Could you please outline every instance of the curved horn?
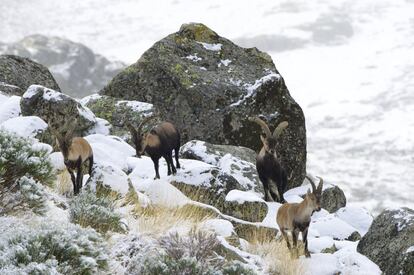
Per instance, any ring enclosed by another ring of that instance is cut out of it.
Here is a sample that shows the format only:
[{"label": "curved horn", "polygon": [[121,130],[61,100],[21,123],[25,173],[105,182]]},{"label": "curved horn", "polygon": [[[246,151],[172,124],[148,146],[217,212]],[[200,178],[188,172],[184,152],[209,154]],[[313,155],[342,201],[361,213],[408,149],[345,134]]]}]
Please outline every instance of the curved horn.
[{"label": "curved horn", "polygon": [[254,122],[261,126],[262,129],[265,133],[266,137],[271,137],[271,133],[269,128],[265,122],[261,119],[258,117],[250,117],[249,120],[250,121]]},{"label": "curved horn", "polygon": [[286,121],[284,121],[280,123],[279,124],[276,128],[273,133],[273,137],[278,138],[285,128],[287,128],[288,124],[288,122]]},{"label": "curved horn", "polygon": [[317,177],[321,180],[320,181],[317,188],[317,191],[320,195],[322,192],[323,182],[323,178],[319,177]]},{"label": "curved horn", "polygon": [[157,117],[156,115],[152,115],[152,116],[145,117],[141,122],[137,128],[137,132],[140,133],[142,129],[143,126],[151,120]]},{"label": "curved horn", "polygon": [[316,191],[317,190],[314,182],[310,177],[306,175],[306,177],[309,181],[311,184],[312,188],[312,192],[315,193]]},{"label": "curved horn", "polygon": [[139,134],[138,133],[134,127],[130,122],[126,122],[126,125],[127,127],[131,133],[133,137],[135,137]]}]

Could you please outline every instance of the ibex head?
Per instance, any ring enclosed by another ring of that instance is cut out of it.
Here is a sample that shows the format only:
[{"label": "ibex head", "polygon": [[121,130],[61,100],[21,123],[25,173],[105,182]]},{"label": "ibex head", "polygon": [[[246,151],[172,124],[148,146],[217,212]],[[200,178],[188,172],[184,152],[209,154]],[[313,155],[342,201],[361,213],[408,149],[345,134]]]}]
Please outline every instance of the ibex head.
[{"label": "ibex head", "polygon": [[137,157],[142,157],[140,156],[144,153],[147,143],[147,137],[148,133],[142,133],[142,130],[143,126],[151,120],[157,117],[158,116],[153,115],[151,116],[145,117],[141,122],[137,128],[136,128],[129,122],[126,123],[126,125],[130,131],[131,133],[132,138],[132,142],[134,143],[136,149],[136,153]]},{"label": "ibex head", "polygon": [[281,122],[275,129],[272,135],[271,131],[265,122],[261,119],[257,117],[254,118],[249,118],[249,120],[258,124],[262,129],[264,133],[260,137],[263,144],[263,147],[268,154],[275,155],[276,153],[276,149],[279,137],[283,131],[288,125],[288,122],[286,121]]},{"label": "ibex head", "polygon": [[63,125],[58,130],[51,126],[50,129],[54,136],[55,136],[60,149],[63,155],[65,165],[69,165],[68,155],[69,157],[69,150],[71,146],[73,137],[73,133],[76,128],[77,123],[77,119],[73,120],[68,120],[65,122],[58,122],[57,125]]},{"label": "ibex head", "polygon": [[322,194],[323,180],[321,177],[317,177],[321,180],[320,181],[317,188],[315,184],[313,181],[310,177],[306,176],[306,178],[310,181],[312,188],[312,193],[309,188],[308,190],[305,199],[308,200],[308,205],[310,202],[310,208],[311,206],[314,210],[319,211],[321,210],[321,200]]}]

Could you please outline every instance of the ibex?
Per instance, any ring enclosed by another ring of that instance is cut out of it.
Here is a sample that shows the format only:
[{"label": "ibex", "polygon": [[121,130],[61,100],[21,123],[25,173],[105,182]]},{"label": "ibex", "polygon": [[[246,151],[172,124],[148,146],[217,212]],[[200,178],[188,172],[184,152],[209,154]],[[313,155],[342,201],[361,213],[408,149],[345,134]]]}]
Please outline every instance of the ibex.
[{"label": "ibex", "polygon": [[[60,132],[51,128],[52,132],[55,136],[57,140],[60,149],[63,155],[64,159],[64,163],[71,177],[74,189],[74,194],[77,195],[82,187],[83,174],[82,171],[82,165],[85,161],[89,160],[89,175],[91,176],[92,172],[93,162],[93,152],[91,147],[87,140],[81,137],[73,137],[73,133],[77,120],[73,121],[74,122],[68,121],[61,128]],[[77,174],[75,179],[74,170],[77,169]]]},{"label": "ibex", "polygon": [[308,243],[307,238],[308,230],[312,215],[314,211],[320,211],[321,209],[320,203],[323,183],[323,178],[318,177],[320,180],[317,189],[312,179],[307,176],[312,186],[312,193],[309,188],[302,203],[284,203],[278,210],[276,219],[280,230],[290,251],[291,248],[286,231],[291,231],[293,242],[293,248],[297,251],[297,240],[300,231],[302,233],[302,237],[304,244],[305,257],[310,257],[310,254],[308,250]]},{"label": "ibex", "polygon": [[260,136],[263,146],[256,158],[256,168],[260,179],[264,187],[265,199],[267,201],[273,201],[284,202],[283,194],[287,186],[287,174],[277,154],[276,149],[278,143],[278,139],[284,129],[289,125],[287,121],[280,122],[272,134],[266,123],[261,118],[255,117],[257,118],[249,118],[249,120],[260,125],[265,135]]},{"label": "ibex", "polygon": [[136,129],[130,123],[126,123],[131,133],[133,142],[135,146],[137,158],[139,157],[145,152],[150,156],[153,162],[156,175],[154,179],[160,179],[159,170],[159,158],[164,157],[167,163],[168,169],[168,175],[175,174],[176,172],[172,157],[172,152],[174,149],[177,169],[181,167],[178,159],[180,144],[180,134],[173,124],[169,122],[162,122],[146,133],[142,133],[143,126],[150,120],[154,118],[154,116],[150,116],[143,120]]}]

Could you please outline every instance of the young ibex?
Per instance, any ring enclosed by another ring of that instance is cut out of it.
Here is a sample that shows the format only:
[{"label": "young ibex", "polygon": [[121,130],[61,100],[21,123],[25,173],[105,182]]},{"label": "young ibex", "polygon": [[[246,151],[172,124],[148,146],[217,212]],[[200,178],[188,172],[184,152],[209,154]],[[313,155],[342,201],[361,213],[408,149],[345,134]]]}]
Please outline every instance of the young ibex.
[{"label": "young ibex", "polygon": [[[168,175],[175,174],[177,168],[180,168],[180,164],[178,159],[180,144],[180,134],[173,124],[169,122],[162,122],[146,133],[142,133],[143,126],[155,116],[151,116],[144,119],[139,125],[136,130],[129,122],[127,125],[131,133],[133,142],[135,146],[137,158],[139,157],[145,152],[150,156],[154,164],[155,172],[155,179],[160,179],[159,170],[159,158],[164,157],[167,163],[168,171]],[[173,162],[172,155],[173,149],[175,152],[176,167],[175,167]]]},{"label": "young ibex", "polygon": [[310,257],[310,254],[308,250],[308,244],[307,237],[311,216],[314,211],[320,211],[321,209],[320,203],[323,183],[323,179],[319,177],[320,181],[318,187],[316,188],[315,184],[311,178],[307,177],[312,186],[312,193],[309,188],[302,203],[286,203],[281,206],[278,211],[276,220],[289,249],[290,250],[291,248],[286,231],[291,231],[293,242],[293,248],[297,251],[297,241],[299,233],[301,231],[304,244],[305,257]]},{"label": "young ibex", "polygon": [[[73,137],[73,131],[75,130],[76,120],[72,122],[68,120],[61,128],[60,132],[51,128],[51,129],[57,140],[60,149],[63,155],[64,159],[64,163],[71,177],[74,189],[74,194],[77,195],[82,187],[83,176],[82,169],[82,165],[85,161],[89,160],[89,175],[91,176],[92,172],[93,162],[93,152],[91,147],[87,140],[81,137]],[[74,170],[77,169],[77,174],[75,179]]]},{"label": "young ibex", "polygon": [[263,146],[256,158],[256,168],[260,179],[264,187],[265,199],[267,201],[273,201],[284,202],[283,194],[287,186],[287,174],[280,160],[277,155],[276,150],[278,139],[284,129],[289,125],[287,121],[280,122],[272,134],[266,123],[260,118],[257,117],[248,119],[260,125],[265,134],[260,136]]}]

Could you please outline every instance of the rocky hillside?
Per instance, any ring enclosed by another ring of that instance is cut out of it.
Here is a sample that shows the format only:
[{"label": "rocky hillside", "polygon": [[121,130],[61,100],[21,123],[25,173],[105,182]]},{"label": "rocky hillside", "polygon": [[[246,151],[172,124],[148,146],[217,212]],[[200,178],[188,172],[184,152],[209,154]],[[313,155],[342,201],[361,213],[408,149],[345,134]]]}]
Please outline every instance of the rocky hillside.
[{"label": "rocky hillside", "polygon": [[[190,101],[188,96],[213,98],[219,94],[204,87],[197,90],[184,86],[172,73],[157,81],[145,83],[154,89],[154,100],[139,98],[141,90],[135,90],[131,95],[111,94],[94,95],[78,100],[56,89],[32,83],[21,96],[0,91],[0,232],[0,274],[28,273],[41,274],[327,274],[381,274],[381,270],[393,275],[394,270],[408,275],[413,270],[412,259],[414,243],[411,237],[413,218],[412,210],[404,209],[382,215],[375,219],[363,208],[347,206],[344,192],[326,178],[322,195],[322,210],[313,214],[308,235],[311,258],[305,258],[303,254],[297,259],[290,254],[281,238],[275,219],[280,204],[264,202],[263,190],[256,171],[254,150],[238,144],[236,130],[233,136],[235,145],[226,145],[230,139],[223,138],[222,142],[190,138],[191,128],[173,119],[182,131],[187,130],[180,152],[181,169],[174,175],[167,176],[167,166],[163,159],[160,163],[160,179],[154,180],[153,163],[149,157],[135,158],[135,149],[128,143],[129,135],[125,129],[125,122],[140,123],[144,117],[154,113],[164,118],[190,117],[200,111],[196,106],[208,108],[208,103]],[[289,95],[281,77],[275,80],[271,77],[262,82],[246,97],[247,88],[234,89],[227,110],[217,113],[215,119],[222,122],[228,110],[236,120],[236,114],[261,115],[273,124],[291,118],[304,123],[304,118],[299,106]],[[53,150],[54,139],[49,130],[51,126],[59,128],[63,119],[77,119],[77,134],[84,136],[94,151],[94,165],[92,175],[84,175],[84,187],[78,196],[73,196],[73,188],[60,151]],[[303,180],[307,146],[295,140],[306,140],[304,124],[294,123],[280,146],[293,147],[281,150],[283,159],[291,170],[290,180],[294,182],[284,196],[288,202],[300,202],[311,185]],[[209,47],[219,44],[224,53],[227,47],[238,47],[200,24],[184,25],[180,31],[154,45],[161,45],[184,33],[188,38],[189,47],[196,46],[202,59],[214,59],[219,53]],[[3,87],[15,86],[21,89],[32,74],[49,79],[50,73],[32,61],[19,64],[31,74],[18,74],[22,69],[14,71],[15,66],[4,66],[10,74],[21,77],[11,84],[4,82]],[[178,81],[171,91],[187,102],[187,113],[171,106],[180,105],[181,101],[172,102],[169,108],[161,104],[161,91],[153,85],[170,85],[171,78]],[[131,75],[139,85],[143,85],[140,63],[156,67],[143,55]],[[238,48],[234,54],[245,54],[246,62],[264,54],[257,51]],[[209,35],[197,39],[218,39],[213,41],[198,43],[190,39],[198,28]],[[181,60],[183,56],[168,51],[160,55],[158,64],[163,65],[162,59]],[[131,68],[126,69],[110,82],[103,91],[121,82]],[[376,236],[383,234],[396,240],[390,247],[378,242]],[[219,88],[223,86],[221,78],[211,78],[212,86]],[[222,136],[217,139],[225,137],[223,124],[213,128]],[[206,133],[213,130],[201,122],[197,127]],[[250,124],[252,134],[258,139],[261,132]],[[393,253],[393,265],[385,266],[389,253]],[[291,155],[296,150],[303,153],[295,159]],[[274,93],[268,101],[260,96]],[[242,76],[241,66],[235,66],[235,70]],[[230,107],[235,99],[244,101]],[[125,78],[125,85],[129,85],[130,78]],[[208,57],[208,51],[213,51],[213,57]],[[180,97],[180,93],[187,94],[186,98]]]},{"label": "rocky hillside", "polygon": [[[14,43],[6,44],[0,43],[0,54],[7,54],[16,55],[29,58],[47,67],[54,77],[62,90],[69,95],[79,98],[96,92],[103,88],[121,69],[125,67],[125,64],[121,62],[112,62],[83,45],[60,37],[49,37],[41,35],[32,35],[26,37],[21,40]],[[45,87],[56,88],[47,85]],[[33,82],[37,85],[42,83]]]},{"label": "rocky hillside", "polygon": [[195,23],[183,25],[180,30],[155,43],[136,63],[128,67],[119,74],[102,90],[100,94],[117,98],[142,101],[152,103],[159,112],[162,118],[174,122],[180,130],[184,140],[199,139],[214,143],[221,143],[244,146],[257,150],[262,144],[258,137],[261,131],[259,126],[248,120],[249,116],[263,116],[273,128],[283,120],[289,121],[289,126],[281,139],[279,149],[289,176],[289,181],[292,186],[300,186],[306,172],[306,133],[304,116],[301,108],[290,95],[282,77],[277,70],[270,56],[254,48],[243,48],[222,37],[204,25]]}]

